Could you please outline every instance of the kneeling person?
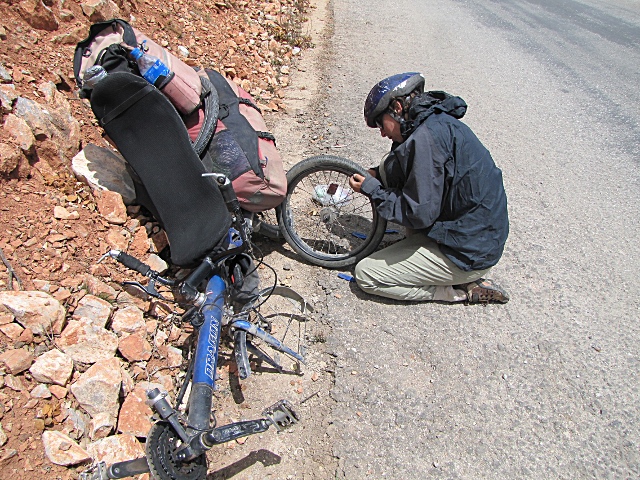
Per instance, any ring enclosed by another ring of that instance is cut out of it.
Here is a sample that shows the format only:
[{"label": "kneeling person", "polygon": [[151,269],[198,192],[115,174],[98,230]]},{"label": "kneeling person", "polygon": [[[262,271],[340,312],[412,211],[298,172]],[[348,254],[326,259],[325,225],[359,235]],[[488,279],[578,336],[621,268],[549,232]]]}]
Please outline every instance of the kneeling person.
[{"label": "kneeling person", "polygon": [[392,140],[392,152],[366,177],[357,174],[350,178],[350,187],[372,199],[380,216],[407,228],[407,238],[375,253],[359,262],[354,272],[360,289],[372,294],[400,300],[484,303],[491,302],[506,303],[509,298],[506,292],[490,280],[483,278],[501,257],[509,230],[507,203],[501,171],[495,164],[489,152],[467,126],[459,120],[466,112],[466,104],[462,99],[440,91],[423,92],[425,81],[421,74],[411,72],[391,76],[377,83],[370,92],[365,102],[364,115],[368,127],[379,129],[382,136]]}]

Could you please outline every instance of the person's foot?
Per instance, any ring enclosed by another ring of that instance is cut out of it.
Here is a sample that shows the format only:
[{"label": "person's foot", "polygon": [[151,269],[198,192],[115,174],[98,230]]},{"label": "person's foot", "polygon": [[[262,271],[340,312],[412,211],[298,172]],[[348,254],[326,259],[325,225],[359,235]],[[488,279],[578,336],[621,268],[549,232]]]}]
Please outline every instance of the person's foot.
[{"label": "person's foot", "polygon": [[481,278],[473,282],[463,285],[462,288],[467,292],[467,300],[469,304],[506,303],[509,301],[509,296],[506,291],[494,283],[492,280]]}]

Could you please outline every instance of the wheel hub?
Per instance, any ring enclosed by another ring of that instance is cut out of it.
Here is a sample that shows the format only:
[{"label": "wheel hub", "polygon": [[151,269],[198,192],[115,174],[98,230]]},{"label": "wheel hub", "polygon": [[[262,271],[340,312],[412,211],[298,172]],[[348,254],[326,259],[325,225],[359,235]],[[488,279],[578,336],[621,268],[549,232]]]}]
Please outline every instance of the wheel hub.
[{"label": "wheel hub", "polygon": [[322,222],[329,226],[335,222],[339,216],[339,212],[333,207],[325,207],[320,210],[319,215]]}]

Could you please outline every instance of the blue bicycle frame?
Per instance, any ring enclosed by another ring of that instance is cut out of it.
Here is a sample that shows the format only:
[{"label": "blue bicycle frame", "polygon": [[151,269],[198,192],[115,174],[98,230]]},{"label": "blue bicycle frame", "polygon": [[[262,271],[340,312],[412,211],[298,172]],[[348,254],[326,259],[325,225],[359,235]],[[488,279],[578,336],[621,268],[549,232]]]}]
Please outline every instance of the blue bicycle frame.
[{"label": "blue bicycle frame", "polygon": [[224,307],[224,294],[226,290],[226,284],[220,276],[214,275],[208,282],[206,288],[206,300],[202,310],[204,317],[204,322],[200,327],[194,361],[192,384],[189,402],[189,424],[193,429],[202,430],[210,428],[210,416],[217,369],[218,355]]}]

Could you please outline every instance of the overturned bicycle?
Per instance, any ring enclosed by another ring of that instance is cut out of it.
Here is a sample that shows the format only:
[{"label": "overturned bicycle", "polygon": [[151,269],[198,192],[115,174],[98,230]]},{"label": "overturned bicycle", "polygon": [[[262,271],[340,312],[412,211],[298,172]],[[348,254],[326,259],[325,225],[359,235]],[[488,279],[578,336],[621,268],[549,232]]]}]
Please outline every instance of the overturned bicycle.
[{"label": "overturned bicycle", "polygon": [[[186,376],[173,405],[167,400],[167,395],[156,388],[147,391],[147,401],[154,411],[154,423],[146,439],[145,456],[109,465],[99,462],[81,474],[81,480],[97,480],[123,478],[143,473],[150,472],[154,478],[163,480],[204,479],[207,473],[206,452],[214,446],[246,436],[264,432],[273,426],[278,432],[300,420],[292,404],[286,400],[280,400],[262,412],[263,418],[218,426],[212,413],[220,339],[224,321],[234,338],[234,351],[240,377],[245,379],[250,373],[249,353],[281,371],[283,366],[276,359],[264,351],[264,347],[283,353],[294,360],[304,362],[302,353],[289,347],[269,333],[271,322],[260,312],[260,307],[273,294],[285,295],[300,302],[302,315],[310,307],[294,292],[285,288],[272,286],[258,293],[249,301],[233,310],[231,290],[242,287],[247,273],[236,260],[252,250],[247,233],[249,229],[229,180],[223,175],[214,175],[215,181],[231,214],[232,222],[226,246],[205,256],[199,265],[181,282],[162,277],[148,266],[128,254],[115,250],[108,252],[103,258],[111,258],[146,277],[146,286],[138,282],[127,282],[152,296],[166,300],[156,288],[157,284],[170,287],[177,302],[187,309],[182,320],[194,326],[196,337]],[[182,414],[179,408],[183,402],[189,390],[186,413]],[[254,345],[252,339],[264,346]]]},{"label": "overturned bicycle", "polygon": [[[154,411],[154,423],[147,437],[144,457],[108,465],[99,462],[81,475],[84,480],[121,478],[149,471],[156,479],[201,479],[207,474],[206,452],[215,445],[274,428],[279,431],[299,421],[292,404],[284,399],[265,409],[261,418],[218,426],[212,414],[219,343],[223,331],[231,336],[240,379],[252,374],[250,358],[284,372],[285,368],[279,354],[300,363],[305,363],[305,332],[298,333],[296,342],[275,336],[274,319],[263,311],[274,297],[284,297],[298,308],[287,321],[302,323],[310,307],[297,293],[283,287],[247,288],[256,278],[251,247],[251,230],[285,237],[294,250],[310,263],[330,267],[349,266],[375,249],[385,233],[385,222],[378,217],[369,199],[348,189],[348,177],[363,169],[345,159],[325,155],[308,159],[291,169],[285,177],[281,159],[251,96],[213,70],[197,72],[122,20],[113,20],[92,25],[89,37],[77,46],[73,69],[82,96],[89,99],[93,113],[109,141],[122,154],[135,187],[136,202],[145,207],[162,226],[168,237],[170,264],[191,271],[182,281],[163,277],[138,260],[121,251],[113,250],[105,255],[144,276],[146,282],[127,282],[150,295],[161,299],[163,289],[170,289],[174,300],[186,310],[181,320],[192,325],[196,335],[184,381],[174,401],[158,389],[147,391],[148,403]],[[268,222],[266,212],[279,205],[276,221]],[[291,330],[287,324],[278,331],[286,335]],[[158,75],[145,71],[147,62]],[[244,288],[249,294],[233,296]]]}]

